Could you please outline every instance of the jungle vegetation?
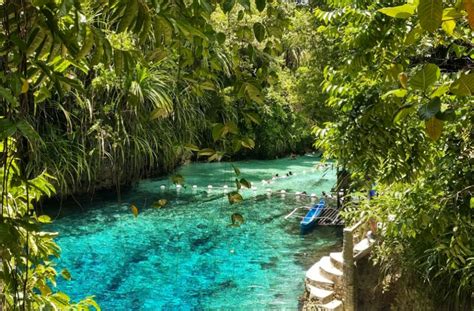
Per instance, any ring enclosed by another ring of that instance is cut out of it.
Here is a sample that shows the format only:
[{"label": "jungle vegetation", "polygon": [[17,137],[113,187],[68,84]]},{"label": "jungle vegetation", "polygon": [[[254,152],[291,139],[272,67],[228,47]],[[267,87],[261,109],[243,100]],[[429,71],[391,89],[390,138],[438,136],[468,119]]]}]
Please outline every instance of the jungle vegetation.
[{"label": "jungle vegetation", "polygon": [[473,146],[472,139],[474,78],[472,59],[474,55],[474,3],[470,0],[447,1],[435,0],[388,1],[318,0],[304,6],[273,0],[0,0],[0,96],[1,202],[0,225],[0,304],[7,309],[100,309],[91,296],[77,303],[54,288],[56,277],[71,278],[67,270],[56,272],[52,258],[60,255],[52,233],[41,231],[41,224],[52,221],[35,210],[43,197],[94,191],[103,187],[116,189],[142,178],[168,172],[186,158],[217,161],[243,157],[269,158],[315,146],[351,173],[353,193],[363,193],[375,185],[379,196],[347,208],[346,220],[375,219],[382,224],[381,241],[373,255],[385,273],[406,286],[405,303],[416,309],[417,302],[428,308],[441,305],[451,310],[469,308],[474,287],[474,257],[472,181]]}]

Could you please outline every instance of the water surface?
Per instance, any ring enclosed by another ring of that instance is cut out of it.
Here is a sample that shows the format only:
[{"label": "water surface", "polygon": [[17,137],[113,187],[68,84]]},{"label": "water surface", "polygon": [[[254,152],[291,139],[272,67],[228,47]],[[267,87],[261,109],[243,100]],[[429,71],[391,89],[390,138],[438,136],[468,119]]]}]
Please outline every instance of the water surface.
[{"label": "water surface", "polygon": [[[284,159],[268,161],[246,161],[234,163],[241,171],[241,176],[251,181],[256,189],[241,191],[246,201],[230,206],[224,192],[224,184],[231,192],[235,175],[232,166],[227,163],[201,163],[184,166],[177,172],[186,178],[186,187],[177,191],[168,178],[144,180],[122,197],[122,203],[118,204],[116,200],[98,199],[91,203],[83,205],[83,210],[69,208],[54,224],[53,228],[61,234],[57,240],[63,252],[58,264],[58,270],[67,267],[73,276],[72,281],[59,281],[59,288],[70,294],[74,301],[93,294],[103,310],[207,310],[211,309],[256,310],[295,310],[303,290],[304,273],[317,259],[340,246],[340,228],[322,227],[304,236],[300,236],[299,223],[304,210],[287,219],[283,218],[296,207],[311,204],[311,199],[294,196],[295,191],[320,194],[328,190],[335,184],[335,173],[330,163],[326,169],[313,169],[319,163],[316,157],[304,156],[296,160]],[[246,223],[239,227],[229,226],[232,213],[243,214]],[[152,203],[159,199],[168,199],[168,205],[162,209],[151,207]],[[274,180],[269,185],[261,180],[271,180],[273,175],[285,176],[290,170],[296,175]],[[129,210],[132,203],[140,209],[137,219]],[[276,193],[283,189],[287,192],[284,197]],[[273,191],[269,196],[267,188]],[[208,191],[208,185],[214,188]]]}]

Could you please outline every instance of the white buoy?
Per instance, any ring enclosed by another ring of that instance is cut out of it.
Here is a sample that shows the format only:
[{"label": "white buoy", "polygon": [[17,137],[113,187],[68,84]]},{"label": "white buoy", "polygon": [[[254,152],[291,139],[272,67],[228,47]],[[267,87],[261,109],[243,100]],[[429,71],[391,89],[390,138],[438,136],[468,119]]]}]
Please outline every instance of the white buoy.
[{"label": "white buoy", "polygon": [[199,186],[196,185],[193,185],[192,188],[195,189]]},{"label": "white buoy", "polygon": [[176,184],[176,189],[178,190],[183,187],[179,184],[177,186]]},{"label": "white buoy", "polygon": [[223,188],[226,189],[228,188],[228,185],[224,185]]},{"label": "white buoy", "polygon": [[166,188],[166,186],[165,185],[161,185],[160,188],[161,190],[162,188],[162,190]]},{"label": "white buoy", "polygon": [[208,185],[208,189],[212,189],[214,187],[212,185]]},{"label": "white buoy", "polygon": [[280,191],[281,194],[285,194],[287,192],[284,190],[280,190]]}]

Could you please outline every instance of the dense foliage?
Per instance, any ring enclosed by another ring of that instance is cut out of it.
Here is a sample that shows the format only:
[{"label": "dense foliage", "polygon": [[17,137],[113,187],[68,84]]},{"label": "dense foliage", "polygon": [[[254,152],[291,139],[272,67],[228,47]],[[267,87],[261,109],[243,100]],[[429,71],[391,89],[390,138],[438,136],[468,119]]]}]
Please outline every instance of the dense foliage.
[{"label": "dense foliage", "polygon": [[434,308],[435,304],[445,309],[469,309],[474,285],[474,257],[472,185],[473,131],[473,108],[474,78],[472,58],[474,50],[473,23],[474,11],[469,1],[448,3],[421,0],[405,3],[396,1],[335,3],[323,10],[314,10],[319,33],[331,43],[332,54],[339,61],[326,63],[322,92],[327,94],[326,104],[337,110],[337,120],[314,130],[319,136],[317,144],[325,149],[327,158],[337,158],[340,164],[352,173],[354,190],[367,191],[374,185],[379,194],[375,199],[364,201],[345,212],[348,219],[372,218],[382,223],[382,241],[376,252],[376,257],[388,275],[399,277],[409,290],[417,290],[421,294],[407,303],[425,303],[421,296],[434,303],[417,307]]},{"label": "dense foliage", "polygon": [[[90,299],[73,306],[66,295],[53,290],[55,274],[50,257],[59,255],[59,250],[52,240],[53,234],[40,231],[36,214],[33,206],[43,196],[54,194],[53,183],[62,195],[92,190],[98,187],[120,186],[144,176],[165,172],[193,153],[212,161],[255,147],[256,126],[262,126],[260,112],[265,112],[274,123],[282,121],[290,127],[295,123],[291,106],[281,101],[274,106],[271,97],[265,98],[263,90],[278,78],[279,65],[276,59],[282,52],[279,38],[288,22],[286,9],[277,2],[257,1],[140,1],[85,1],[65,0],[25,1],[1,0],[0,5],[1,18],[0,89],[0,139],[4,147],[1,158],[2,176],[2,212],[0,216],[2,259],[0,286],[2,293],[2,306],[15,309],[69,308],[82,309],[95,303]],[[259,145],[262,155],[287,151],[287,138],[296,132],[284,133],[277,149],[267,150]]]}]

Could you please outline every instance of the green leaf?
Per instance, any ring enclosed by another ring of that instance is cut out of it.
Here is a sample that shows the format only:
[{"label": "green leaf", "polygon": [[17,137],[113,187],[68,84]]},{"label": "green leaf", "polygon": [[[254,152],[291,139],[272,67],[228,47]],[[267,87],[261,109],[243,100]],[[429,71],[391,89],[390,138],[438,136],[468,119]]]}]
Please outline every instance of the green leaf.
[{"label": "green leaf", "polygon": [[451,36],[454,34],[454,30],[456,26],[456,22],[452,20],[448,20],[450,21],[446,21],[442,22],[442,28],[446,33],[447,34]]},{"label": "green leaf", "polygon": [[172,180],[173,184],[177,185],[180,184],[178,185],[183,185],[185,180],[183,176],[179,174],[178,174],[171,176],[171,182]]},{"label": "green leaf", "polygon": [[237,16],[238,21],[241,21],[243,19],[245,14],[243,10],[240,10],[238,14],[238,18]]},{"label": "green leaf", "polygon": [[42,215],[37,218],[38,222],[43,223],[51,223],[51,218],[47,215]]},{"label": "green leaf", "polygon": [[224,13],[227,13],[231,11],[234,6],[236,1],[234,0],[224,0],[224,1],[221,6]]},{"label": "green leaf", "polygon": [[398,124],[399,124],[402,119],[410,113],[413,109],[413,105],[412,104],[408,104],[401,107],[400,107],[394,115],[393,119],[393,123]]},{"label": "green leaf", "polygon": [[237,190],[240,190],[242,186],[239,180],[239,179],[236,178],[235,181],[236,182],[236,186]]},{"label": "green leaf", "polygon": [[262,124],[261,123],[261,120],[258,114],[253,112],[247,112],[245,113],[244,114],[245,118],[249,119],[252,122],[258,125]]},{"label": "green leaf", "polygon": [[139,213],[139,211],[137,207],[136,207],[133,203],[130,207],[131,210],[133,215],[135,216],[133,217],[137,217]]},{"label": "green leaf", "polygon": [[409,81],[411,87],[425,91],[439,79],[440,75],[440,71],[439,67],[434,64],[427,64],[412,77]]},{"label": "green leaf", "polygon": [[18,122],[17,122],[16,126],[23,136],[28,139],[28,141],[32,142],[36,141],[42,143],[42,139],[38,133],[27,121],[23,120]]},{"label": "green leaf", "polygon": [[452,93],[458,96],[473,96],[474,94],[474,73],[469,73],[471,74],[462,74],[459,79],[458,79],[452,83],[450,90]]},{"label": "green leaf", "polygon": [[243,197],[240,195],[238,191],[234,191],[229,193],[228,194],[228,199],[230,204],[238,203],[243,201]]},{"label": "green leaf", "polygon": [[446,21],[459,19],[463,17],[463,15],[459,9],[452,7],[450,8],[445,8],[443,11],[442,21]]},{"label": "green leaf", "polygon": [[430,119],[425,121],[425,129],[429,137],[433,140],[438,140],[441,136],[443,128],[443,121],[440,120],[435,117],[433,117]]},{"label": "green leaf", "polygon": [[208,148],[203,149],[199,150],[198,155],[199,156],[210,156],[216,153],[214,149]]},{"label": "green leaf", "polygon": [[405,19],[411,17],[414,13],[416,8],[414,5],[410,4],[404,4],[404,5],[392,7],[387,7],[377,10],[380,12],[391,17],[397,18],[401,18]]},{"label": "green leaf", "polygon": [[454,109],[448,109],[442,112],[441,111],[439,112],[435,115],[437,119],[444,121],[453,121],[456,119],[456,115]]},{"label": "green leaf", "polygon": [[0,86],[0,97],[7,101],[10,105],[15,106],[17,106],[18,102],[16,98],[12,95],[11,90],[4,88]]},{"label": "green leaf", "polygon": [[253,30],[255,37],[256,38],[258,42],[262,42],[265,38],[265,26],[261,23],[260,22],[256,22],[253,26]]},{"label": "green leaf", "polygon": [[214,141],[216,141],[222,138],[227,134],[228,130],[224,125],[225,124],[217,123],[219,124],[215,124],[212,129],[212,136]]},{"label": "green leaf", "polygon": [[0,119],[0,140],[4,140],[5,138],[10,137],[15,134],[15,133],[17,129],[15,123],[8,119],[2,118],[4,119]]},{"label": "green leaf", "polygon": [[261,12],[265,9],[266,4],[266,0],[256,0],[256,5],[257,9]]},{"label": "green leaf", "polygon": [[[250,0],[239,0],[240,5],[242,5],[242,6],[246,11],[250,11]],[[240,12],[239,13],[240,15]]]},{"label": "green leaf", "polygon": [[427,104],[421,106],[418,112],[419,115],[421,119],[426,120],[430,119],[434,116],[440,111],[441,107],[441,103],[439,98],[434,98]]},{"label": "green leaf", "polygon": [[247,138],[242,138],[241,142],[242,146],[249,149],[253,149],[255,146],[255,142],[251,138],[245,137]]},{"label": "green leaf", "polygon": [[238,168],[232,164],[232,166],[237,177],[238,175],[239,177],[240,173],[241,173],[239,168]]},{"label": "green leaf", "polygon": [[200,150],[199,147],[193,144],[188,144],[184,145],[184,148],[188,150],[198,152]]},{"label": "green leaf", "polygon": [[243,178],[240,179],[240,184],[245,187],[249,189],[251,188],[251,183],[247,180]]},{"label": "green leaf", "polygon": [[235,213],[231,215],[231,221],[233,226],[239,226],[243,224],[244,223],[244,219],[242,215],[238,213]]},{"label": "green leaf", "polygon": [[405,97],[407,94],[407,90],[405,89],[395,89],[397,90],[393,90],[389,91],[381,96],[382,99],[384,99],[389,96],[393,96],[401,98]]},{"label": "green leaf", "polygon": [[418,14],[421,27],[429,32],[433,32],[441,25],[443,13],[443,0],[420,0],[418,6]]},{"label": "green leaf", "polygon": [[440,97],[446,93],[450,88],[450,85],[446,84],[444,84],[440,86],[430,95],[431,98]]},{"label": "green leaf", "polygon": [[216,38],[219,44],[223,44],[224,43],[226,39],[226,35],[222,32],[220,32],[216,34]]},{"label": "green leaf", "polygon": [[259,104],[263,104],[263,97],[259,89],[253,85],[249,83],[245,83],[244,85],[245,89],[245,93],[249,99]]},{"label": "green leaf", "polygon": [[63,269],[61,272],[61,276],[66,280],[71,280],[72,278],[70,273],[67,269]]},{"label": "green leaf", "polygon": [[52,295],[52,296],[55,301],[60,304],[61,308],[59,309],[62,309],[68,306],[70,299],[71,298],[64,293],[62,292],[58,292]]},{"label": "green leaf", "polygon": [[239,133],[239,129],[235,123],[231,121],[224,123],[224,126],[228,132],[232,133],[233,134],[237,134]]}]

